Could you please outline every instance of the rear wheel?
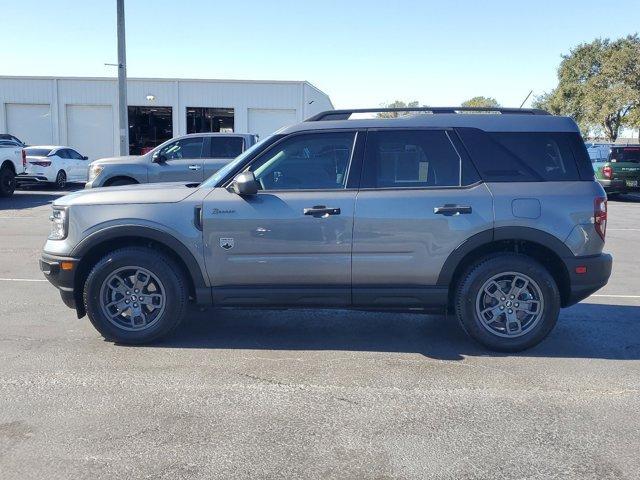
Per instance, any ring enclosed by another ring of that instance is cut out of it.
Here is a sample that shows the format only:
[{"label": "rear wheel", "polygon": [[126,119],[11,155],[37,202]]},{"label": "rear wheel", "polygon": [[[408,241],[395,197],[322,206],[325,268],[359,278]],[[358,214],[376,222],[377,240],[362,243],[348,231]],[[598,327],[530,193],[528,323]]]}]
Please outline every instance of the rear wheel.
[{"label": "rear wheel", "polygon": [[66,173],[62,170],[61,170],[57,173],[56,177],[55,184],[56,189],[61,190],[65,189],[65,188],[67,184],[67,178]]},{"label": "rear wheel", "polygon": [[93,268],[86,280],[83,294],[86,311],[93,325],[106,339],[127,344],[140,344],[155,341],[168,334],[179,325],[185,315],[188,296],[187,283],[181,269],[167,255],[141,247],[130,247],[114,251],[101,259]]},{"label": "rear wheel", "polygon": [[462,277],[456,292],[456,315],[463,329],[474,339],[492,350],[512,352],[519,351],[532,347],[544,339],[556,324],[560,307],[560,297],[557,285],[548,271],[536,261],[524,255],[505,253],[486,257],[474,263]]},{"label": "rear wheel", "polygon": [[4,166],[0,171],[0,197],[9,197],[14,193],[16,184],[15,181],[15,174],[10,167]]}]

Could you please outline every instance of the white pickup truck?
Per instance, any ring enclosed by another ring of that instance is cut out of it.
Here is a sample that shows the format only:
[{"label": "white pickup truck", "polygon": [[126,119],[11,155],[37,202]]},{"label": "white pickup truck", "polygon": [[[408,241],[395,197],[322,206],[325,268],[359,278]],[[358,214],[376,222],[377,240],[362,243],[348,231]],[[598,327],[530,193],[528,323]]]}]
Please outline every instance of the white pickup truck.
[{"label": "white pickup truck", "polygon": [[16,174],[24,172],[26,162],[26,156],[21,142],[13,137],[11,140],[7,134],[0,136],[0,197],[8,197],[12,195],[15,189],[16,183]]}]

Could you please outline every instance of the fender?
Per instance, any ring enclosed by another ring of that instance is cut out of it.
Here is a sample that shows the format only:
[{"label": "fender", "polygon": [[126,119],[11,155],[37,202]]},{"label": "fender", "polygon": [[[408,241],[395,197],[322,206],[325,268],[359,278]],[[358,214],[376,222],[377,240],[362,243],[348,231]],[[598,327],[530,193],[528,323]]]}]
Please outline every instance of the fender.
[{"label": "fender", "polygon": [[199,264],[193,255],[183,243],[170,234],[160,230],[145,226],[133,225],[124,225],[120,226],[111,226],[95,232],[89,235],[76,245],[70,255],[76,258],[81,258],[95,246],[109,240],[125,237],[137,237],[156,241],[165,245],[173,250],[182,260],[186,266],[192,279],[196,292],[197,302],[205,304],[211,303],[211,299],[210,289],[205,280],[205,276],[202,271]]},{"label": "fender", "polygon": [[571,250],[558,238],[551,234],[535,228],[520,226],[512,227],[500,227],[493,229],[485,230],[470,237],[461,244],[449,255],[442,268],[438,278],[437,285],[441,286],[445,286],[449,285],[458,266],[465,256],[478,248],[496,241],[507,240],[519,240],[528,241],[539,244],[552,250],[562,259],[576,258]]}]

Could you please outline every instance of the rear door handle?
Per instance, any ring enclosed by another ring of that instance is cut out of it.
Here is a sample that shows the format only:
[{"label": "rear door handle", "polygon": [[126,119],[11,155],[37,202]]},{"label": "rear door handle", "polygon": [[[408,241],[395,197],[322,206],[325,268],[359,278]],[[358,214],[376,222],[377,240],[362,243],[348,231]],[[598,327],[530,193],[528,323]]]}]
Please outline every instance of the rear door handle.
[{"label": "rear door handle", "polygon": [[323,205],[319,206],[315,206],[310,208],[304,208],[303,212],[305,216],[306,215],[312,216],[318,218],[326,217],[330,215],[341,215],[341,208],[329,208]]},{"label": "rear door handle", "polygon": [[440,215],[450,216],[462,214],[472,214],[472,207],[467,205],[446,204],[439,207],[434,207],[434,214],[442,214]]},{"label": "rear door handle", "polygon": [[192,170],[196,171],[201,169],[202,167],[199,165],[194,164],[187,167],[191,170]]}]

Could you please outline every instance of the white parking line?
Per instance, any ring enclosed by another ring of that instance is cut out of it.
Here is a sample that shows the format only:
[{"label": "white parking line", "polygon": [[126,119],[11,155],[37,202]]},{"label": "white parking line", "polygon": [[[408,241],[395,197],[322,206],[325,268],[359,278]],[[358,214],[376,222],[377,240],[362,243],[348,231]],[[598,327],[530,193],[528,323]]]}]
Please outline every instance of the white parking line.
[{"label": "white parking line", "polygon": [[607,231],[640,231],[640,228],[608,228]]},{"label": "white parking line", "polygon": [[47,280],[45,279],[34,279],[14,278],[0,278],[0,281],[17,282],[47,282]]},{"label": "white parking line", "polygon": [[640,298],[640,295],[625,295],[605,294],[595,294],[590,296],[591,297],[613,298]]}]

